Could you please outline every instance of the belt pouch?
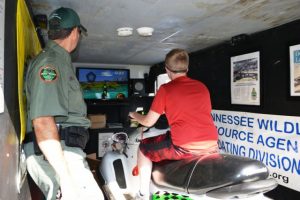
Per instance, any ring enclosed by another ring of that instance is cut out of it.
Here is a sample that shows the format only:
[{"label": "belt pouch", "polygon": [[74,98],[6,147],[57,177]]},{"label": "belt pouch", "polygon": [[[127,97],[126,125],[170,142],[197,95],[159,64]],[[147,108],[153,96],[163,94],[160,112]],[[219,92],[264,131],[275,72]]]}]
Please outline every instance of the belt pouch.
[{"label": "belt pouch", "polygon": [[70,147],[79,147],[82,149],[84,149],[88,141],[89,137],[89,136],[88,130],[82,127],[66,127],[68,128],[64,128],[65,136],[65,144]]}]

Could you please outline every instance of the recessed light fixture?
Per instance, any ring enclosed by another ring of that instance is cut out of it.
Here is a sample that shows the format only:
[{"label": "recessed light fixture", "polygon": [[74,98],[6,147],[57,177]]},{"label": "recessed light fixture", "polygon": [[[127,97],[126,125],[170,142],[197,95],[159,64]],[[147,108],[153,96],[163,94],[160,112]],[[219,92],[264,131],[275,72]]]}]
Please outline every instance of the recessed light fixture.
[{"label": "recessed light fixture", "polygon": [[141,27],[137,29],[138,34],[141,36],[151,36],[154,30],[153,28],[149,27]]},{"label": "recessed light fixture", "polygon": [[133,33],[133,29],[129,27],[121,27],[123,28],[119,28],[117,29],[118,35],[119,36],[123,37],[132,35]]}]

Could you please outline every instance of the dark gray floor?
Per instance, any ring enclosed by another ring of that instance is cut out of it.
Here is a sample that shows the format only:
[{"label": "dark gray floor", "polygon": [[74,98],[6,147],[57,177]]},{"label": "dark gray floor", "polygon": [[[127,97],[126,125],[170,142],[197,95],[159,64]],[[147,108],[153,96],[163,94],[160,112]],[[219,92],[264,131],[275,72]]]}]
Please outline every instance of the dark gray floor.
[{"label": "dark gray floor", "polygon": [[266,194],[265,196],[269,197],[275,200],[300,200],[300,192],[298,192],[294,190],[292,190],[283,186],[281,186],[279,185],[278,187],[271,191],[267,193]]}]

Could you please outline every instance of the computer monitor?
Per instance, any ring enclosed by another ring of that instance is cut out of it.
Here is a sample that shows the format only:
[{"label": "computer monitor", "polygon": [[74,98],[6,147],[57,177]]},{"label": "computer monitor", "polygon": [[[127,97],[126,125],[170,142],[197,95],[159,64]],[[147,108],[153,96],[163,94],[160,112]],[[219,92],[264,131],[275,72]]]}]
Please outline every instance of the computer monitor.
[{"label": "computer monitor", "polygon": [[76,70],[76,75],[81,86],[83,93],[83,97],[87,100],[123,100],[129,98],[129,81],[130,73],[129,69],[102,68],[77,67]]}]

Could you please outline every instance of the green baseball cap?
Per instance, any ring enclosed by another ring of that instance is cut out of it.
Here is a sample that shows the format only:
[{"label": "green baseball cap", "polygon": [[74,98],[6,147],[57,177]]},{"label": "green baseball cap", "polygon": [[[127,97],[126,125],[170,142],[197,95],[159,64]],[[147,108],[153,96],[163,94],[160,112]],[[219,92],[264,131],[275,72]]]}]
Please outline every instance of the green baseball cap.
[{"label": "green baseball cap", "polygon": [[78,15],[73,9],[69,8],[62,7],[55,10],[50,14],[49,19],[49,30],[58,30],[76,27],[79,27],[82,33],[84,33],[86,36],[87,34],[87,29],[83,26],[81,25],[79,16]]}]

